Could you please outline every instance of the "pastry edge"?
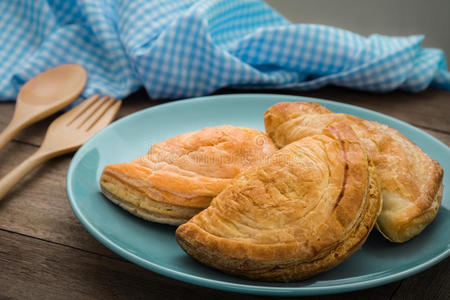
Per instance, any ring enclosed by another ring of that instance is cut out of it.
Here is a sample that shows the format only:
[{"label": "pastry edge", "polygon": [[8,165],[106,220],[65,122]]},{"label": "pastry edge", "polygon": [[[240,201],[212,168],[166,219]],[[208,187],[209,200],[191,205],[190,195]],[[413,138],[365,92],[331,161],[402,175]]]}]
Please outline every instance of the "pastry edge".
[{"label": "pastry edge", "polygon": [[[102,175],[100,182],[101,190],[105,197],[112,202],[132,214],[148,221],[149,221],[172,225],[179,225],[185,223],[193,216],[204,209],[202,208],[198,208],[184,207],[167,203],[162,203],[158,201],[151,199],[137,189],[130,185],[125,184],[111,176]],[[143,202],[154,204],[159,206],[159,211],[149,209],[134,205],[130,198],[138,199],[139,205]],[[166,209],[171,211],[171,215],[161,213],[161,208]]]},{"label": "pastry edge", "polygon": [[385,238],[391,242],[398,243],[402,243],[407,241],[413,238],[418,235],[433,221],[439,210],[442,199],[443,190],[443,186],[442,182],[441,182],[435,194],[431,204],[429,208],[418,215],[414,216],[404,223],[400,223],[396,226],[399,228],[394,231],[391,227],[389,231],[384,229],[378,220],[375,227]]}]

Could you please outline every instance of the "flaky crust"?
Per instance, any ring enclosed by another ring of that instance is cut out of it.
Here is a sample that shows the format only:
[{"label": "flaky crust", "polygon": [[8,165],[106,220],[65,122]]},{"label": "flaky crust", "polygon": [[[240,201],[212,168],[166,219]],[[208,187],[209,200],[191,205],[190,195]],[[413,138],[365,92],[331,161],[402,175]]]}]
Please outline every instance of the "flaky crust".
[{"label": "flaky crust", "polygon": [[383,200],[383,209],[377,221],[377,227],[384,236],[393,242],[404,242],[418,234],[433,220],[438,210],[442,196],[442,183],[443,171],[441,166],[407,138],[391,127],[372,121],[368,121],[346,114],[334,113],[317,103],[301,102],[281,102],[269,108],[265,115],[266,131],[278,147],[282,147],[290,143],[308,136],[319,134],[331,123],[339,121],[348,123],[352,127],[367,150],[377,169],[381,184]]},{"label": "flaky crust", "polygon": [[127,163],[109,165],[105,167],[100,180],[102,191],[108,199],[134,214],[148,220],[176,225],[183,223],[200,211],[208,206],[213,197],[223,190],[237,174],[265,158],[277,149],[265,133],[254,129],[225,125],[200,130],[195,132],[186,133],[153,145],[147,154]]},{"label": "flaky crust", "polygon": [[381,208],[381,198],[375,170],[351,128],[343,124],[335,124],[327,131],[327,135],[320,135],[309,137],[293,143],[276,152],[266,160],[242,173],[222,192],[214,199],[209,207],[178,228],[176,232],[177,241],[186,252],[201,262],[225,272],[258,280],[286,282],[300,280],[334,267],[361,246],[374,225]]},{"label": "flaky crust", "polygon": [[118,205],[125,210],[137,216],[149,221],[173,225],[179,225],[186,222],[194,215],[201,211],[201,208],[197,208],[187,207],[166,203],[156,201],[150,198],[144,193],[123,183],[112,176],[105,174],[102,178],[101,190],[104,195],[112,202]]}]

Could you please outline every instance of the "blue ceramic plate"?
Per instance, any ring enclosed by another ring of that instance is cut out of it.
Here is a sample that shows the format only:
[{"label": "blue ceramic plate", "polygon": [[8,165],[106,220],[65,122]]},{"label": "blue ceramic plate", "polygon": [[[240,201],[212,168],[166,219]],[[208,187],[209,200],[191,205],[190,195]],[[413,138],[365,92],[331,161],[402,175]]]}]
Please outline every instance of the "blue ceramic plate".
[{"label": "blue ceramic plate", "polygon": [[[197,98],[151,107],[121,119],[99,133],[85,144],[74,156],[67,175],[67,192],[70,203],[77,217],[92,235],[113,251],[131,261],[157,273],[190,283],[217,289],[245,293],[271,295],[306,295],[335,293],[367,288],[392,282],[417,273],[439,262],[450,254],[450,193],[448,188],[450,184],[450,150],[446,145],[424,132],[408,124],[382,114],[354,106],[324,100],[282,95],[256,94],[236,94]],[[394,244],[387,241],[374,229],[362,248],[336,268],[305,281],[287,284],[258,282],[231,276],[202,265],[191,258],[178,246],[174,238],[175,227],[144,221],[126,212],[103,197],[98,182],[103,169],[106,164],[125,162],[146,153],[151,145],[184,132],[194,131],[206,127],[227,124],[250,127],[264,130],[263,114],[271,105],[283,101],[316,101],[335,112],[343,112],[392,126],[409,138],[443,166],[445,174],[444,181],[445,186],[442,205],[436,218],[419,236],[404,244]]]}]

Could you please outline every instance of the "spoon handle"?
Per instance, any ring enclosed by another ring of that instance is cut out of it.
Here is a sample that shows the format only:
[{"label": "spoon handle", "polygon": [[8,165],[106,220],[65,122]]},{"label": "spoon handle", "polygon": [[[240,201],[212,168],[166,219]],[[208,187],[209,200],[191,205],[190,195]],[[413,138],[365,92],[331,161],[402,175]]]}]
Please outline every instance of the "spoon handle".
[{"label": "spoon handle", "polygon": [[15,186],[19,181],[34,169],[41,164],[53,157],[54,155],[51,153],[44,151],[40,147],[34,154],[29,157],[14,169],[11,171],[0,180],[0,200],[7,194],[9,190]]},{"label": "spoon handle", "polygon": [[11,141],[14,136],[21,130],[25,127],[25,124],[20,124],[13,121],[11,121],[7,126],[0,134],[0,150],[2,150],[9,141]]}]

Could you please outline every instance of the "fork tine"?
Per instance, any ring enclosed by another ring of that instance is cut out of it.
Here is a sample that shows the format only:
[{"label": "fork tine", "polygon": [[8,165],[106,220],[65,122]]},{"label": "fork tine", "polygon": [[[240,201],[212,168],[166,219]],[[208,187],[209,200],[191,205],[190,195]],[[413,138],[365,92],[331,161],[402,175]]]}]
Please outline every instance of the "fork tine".
[{"label": "fork tine", "polygon": [[99,94],[96,94],[88,98],[67,112],[67,118],[71,118],[67,125],[71,125],[79,116],[97,100],[100,96]]},{"label": "fork tine", "polygon": [[108,96],[103,96],[88,107],[81,113],[77,116],[77,119],[71,124],[74,126],[78,129],[82,127],[90,118],[109,98]]},{"label": "fork tine", "polygon": [[110,98],[105,102],[103,102],[101,106],[96,109],[96,110],[82,126],[82,128],[88,128],[85,130],[88,130],[92,128],[93,126],[97,121],[108,109],[108,108],[114,104],[115,100],[114,98]]},{"label": "fork tine", "polygon": [[94,132],[94,133],[102,129],[107,126],[107,125],[113,121],[122,104],[122,100],[118,100],[111,106],[109,106],[107,110],[92,124],[88,130],[90,132]]}]

